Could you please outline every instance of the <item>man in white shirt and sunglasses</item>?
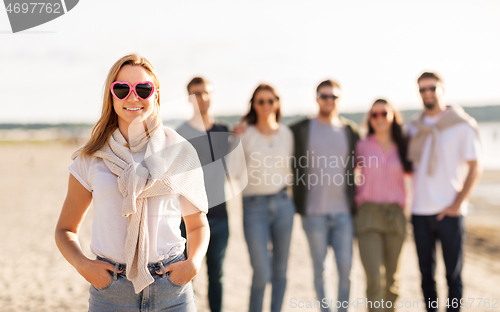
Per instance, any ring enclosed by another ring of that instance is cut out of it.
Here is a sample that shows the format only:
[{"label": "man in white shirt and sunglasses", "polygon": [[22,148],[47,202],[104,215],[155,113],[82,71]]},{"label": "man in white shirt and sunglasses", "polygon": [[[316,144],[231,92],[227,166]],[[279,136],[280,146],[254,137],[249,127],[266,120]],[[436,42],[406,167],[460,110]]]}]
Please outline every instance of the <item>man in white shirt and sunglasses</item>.
[{"label": "man in white shirt and sunglasses", "polygon": [[443,102],[443,87],[441,78],[435,73],[425,72],[418,79],[419,90],[424,106],[424,111],[408,125],[410,138],[408,157],[414,164],[413,183],[414,191],[412,209],[412,220],[422,282],[422,289],[428,312],[438,311],[438,301],[435,278],[436,258],[436,241],[440,240],[445,264],[448,287],[448,298],[439,301],[448,307],[446,311],[459,311],[463,292],[462,272],[464,236],[465,232],[463,215],[466,211],[468,198],[480,175],[480,145],[477,125],[476,121],[457,106],[446,106]]}]

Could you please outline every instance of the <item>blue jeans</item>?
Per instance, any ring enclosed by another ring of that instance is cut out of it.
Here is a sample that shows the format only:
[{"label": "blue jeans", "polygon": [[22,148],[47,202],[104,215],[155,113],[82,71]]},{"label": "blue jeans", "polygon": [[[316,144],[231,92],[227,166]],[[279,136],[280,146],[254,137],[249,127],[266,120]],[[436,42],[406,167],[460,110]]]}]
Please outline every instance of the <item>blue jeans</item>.
[{"label": "blue jeans", "polygon": [[[446,276],[448,287],[448,296],[450,305],[454,299],[459,303],[463,292],[463,285],[461,275],[463,260],[463,248],[465,232],[463,216],[453,217],[446,216],[440,221],[436,220],[437,215],[425,216],[413,215],[412,219],[415,241],[421,274],[422,282],[422,287],[424,298],[428,312],[433,312],[439,309],[429,306],[428,302],[436,302],[438,297],[437,294],[435,277],[436,261],[436,240],[440,241],[446,269]],[[454,309],[452,304],[446,311],[460,311],[460,304]]]},{"label": "blue jeans", "polygon": [[209,246],[206,254],[206,258],[208,279],[208,294],[209,304],[211,312],[219,312],[222,310],[223,290],[222,275],[223,277],[223,264],[227,247],[229,234],[228,222],[228,218],[209,218],[210,232],[211,236]]},{"label": "blue jeans", "polygon": [[[206,259],[208,280],[208,299],[211,312],[218,312],[222,311],[223,295],[223,284],[222,280],[223,274],[223,265],[228,241],[229,233],[228,218],[209,217],[208,220],[210,228],[210,240],[206,255]],[[186,237],[185,225],[183,221],[181,224],[181,233],[183,237]],[[187,255],[187,248],[185,251],[185,255]]]},{"label": "blue jeans", "polygon": [[[339,311],[346,311],[349,305],[350,285],[350,274],[352,259],[354,229],[351,215],[343,214],[341,215],[308,215],[302,216],[302,224],[308,240],[313,264],[314,276],[314,283],[318,299],[321,303],[325,296],[325,262],[328,246],[332,247],[334,252],[338,271],[338,294],[336,306],[340,306]],[[321,306],[322,311],[332,311],[330,306],[324,305]]]},{"label": "blue jeans", "polygon": [[[155,312],[159,311],[178,312],[189,312],[196,311],[195,300],[191,281],[187,284],[177,284],[171,280],[168,273],[160,274],[155,273],[156,270],[162,270],[159,263],[155,263],[148,266],[150,272],[154,278],[154,282],[145,288],[138,294],[135,293],[133,285],[126,277],[126,266],[123,264],[117,264],[106,259],[98,258],[101,260],[115,264],[115,272],[110,272],[111,280],[109,284],[101,288],[97,288],[90,286],[89,312]],[[163,266],[180,261],[186,260],[183,254],[162,261]],[[122,273],[117,273],[120,269],[124,269]]]},{"label": "blue jeans", "polygon": [[[287,195],[286,191],[283,190],[276,194],[259,196],[249,196],[243,198],[243,221],[245,238],[247,243],[251,263],[253,270],[253,275],[250,298],[249,311],[252,312],[262,311],[265,288],[268,282],[272,282],[271,312],[280,312],[286,288],[287,277],[286,276],[287,267],[295,207],[291,199]],[[270,240],[272,244],[272,250],[269,250],[268,245]]]}]

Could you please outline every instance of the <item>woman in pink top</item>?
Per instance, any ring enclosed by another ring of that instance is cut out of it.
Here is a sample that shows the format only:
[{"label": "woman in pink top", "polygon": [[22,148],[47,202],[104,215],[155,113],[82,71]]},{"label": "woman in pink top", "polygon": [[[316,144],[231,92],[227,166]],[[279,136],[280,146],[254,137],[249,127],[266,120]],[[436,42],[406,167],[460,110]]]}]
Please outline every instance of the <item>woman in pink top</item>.
[{"label": "woman in pink top", "polygon": [[[358,183],[355,198],[358,209],[355,218],[355,226],[361,258],[367,277],[367,306],[369,311],[393,311],[398,289],[396,274],[399,257],[405,237],[406,227],[406,219],[403,212],[406,198],[404,180],[405,174],[410,173],[412,169],[411,163],[406,160],[407,148],[407,138],[402,129],[402,118],[385,99],[377,99],[369,112],[368,125],[369,132],[367,138],[357,143],[356,152],[357,171],[361,173],[356,179]],[[382,283],[380,267],[385,266],[385,283]],[[381,287],[385,284],[385,290]]]}]

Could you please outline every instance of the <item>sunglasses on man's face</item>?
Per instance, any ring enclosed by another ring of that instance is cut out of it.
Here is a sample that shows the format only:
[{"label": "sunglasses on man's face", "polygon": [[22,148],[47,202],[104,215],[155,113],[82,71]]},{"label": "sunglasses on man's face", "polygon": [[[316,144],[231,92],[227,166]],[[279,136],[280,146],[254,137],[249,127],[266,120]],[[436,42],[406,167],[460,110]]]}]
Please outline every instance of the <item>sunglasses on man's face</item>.
[{"label": "sunglasses on man's face", "polygon": [[377,112],[371,112],[370,117],[373,119],[377,119],[379,116],[385,118],[387,117],[388,113],[387,111],[381,111]]},{"label": "sunglasses on man's face", "polygon": [[318,98],[323,99],[321,100],[326,100],[330,98],[334,100],[335,100],[339,97],[335,95],[322,94],[318,94]]},{"label": "sunglasses on man's face", "polygon": [[274,105],[275,100],[274,99],[270,99],[266,101],[262,99],[261,99],[256,102],[256,103],[261,106],[267,103],[267,104],[272,105]]},{"label": "sunglasses on man's face", "polygon": [[434,92],[435,92],[437,88],[436,86],[431,86],[433,87],[421,88],[420,87],[419,92],[422,94],[426,92],[428,90]]},{"label": "sunglasses on man's face", "polygon": [[124,100],[131,94],[132,90],[140,99],[145,100],[149,98],[153,94],[155,89],[154,84],[150,81],[138,82],[132,86],[129,82],[124,82],[114,81],[110,87],[112,95],[119,100]]}]

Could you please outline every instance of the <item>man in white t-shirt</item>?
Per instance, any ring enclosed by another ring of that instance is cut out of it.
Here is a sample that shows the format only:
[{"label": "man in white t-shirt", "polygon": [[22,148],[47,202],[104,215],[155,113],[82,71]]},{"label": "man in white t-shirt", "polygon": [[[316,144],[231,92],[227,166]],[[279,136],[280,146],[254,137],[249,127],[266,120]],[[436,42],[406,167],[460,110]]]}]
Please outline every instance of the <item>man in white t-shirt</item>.
[{"label": "man in white t-shirt", "polygon": [[466,212],[469,195],[479,178],[481,170],[479,163],[480,155],[480,145],[476,122],[459,107],[444,106],[442,99],[443,89],[441,78],[435,73],[425,72],[418,79],[419,90],[424,104],[424,112],[409,124],[408,131],[410,136],[409,157],[414,163],[414,192],[412,210],[412,218],[415,240],[422,280],[422,289],[428,312],[438,310],[435,276],[436,260],[436,240],[441,242],[448,286],[448,298],[440,301],[448,307],[447,311],[459,311],[463,290],[461,274],[463,258],[464,230],[463,216]]}]

